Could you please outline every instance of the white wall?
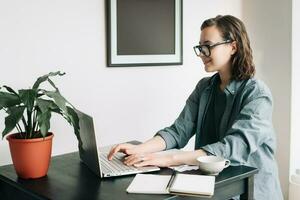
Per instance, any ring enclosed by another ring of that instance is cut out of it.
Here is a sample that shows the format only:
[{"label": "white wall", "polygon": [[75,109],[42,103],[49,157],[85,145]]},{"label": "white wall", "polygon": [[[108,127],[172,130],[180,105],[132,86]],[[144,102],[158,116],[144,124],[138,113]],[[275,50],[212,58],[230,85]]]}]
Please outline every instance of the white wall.
[{"label": "white wall", "polygon": [[253,49],[255,63],[257,70],[257,75],[265,81],[272,91],[274,102],[273,122],[277,135],[277,158],[279,167],[280,179],[285,199],[287,199],[288,193],[288,189],[290,141],[290,137],[291,85],[291,39],[292,1],[290,0],[248,0],[244,1],[243,0],[242,11],[243,18],[247,27]]},{"label": "white wall", "polygon": [[300,118],[300,78],[299,80],[300,72],[300,56],[299,58],[300,52],[300,37],[299,39],[300,31],[300,4],[298,0],[293,0],[293,14],[292,19],[293,17],[292,24],[293,25],[292,32],[292,95],[291,126],[291,142],[290,171],[290,175],[295,173],[295,169],[300,169],[300,156],[299,158],[300,147],[299,143],[300,139],[300,122],[299,124]]},{"label": "white wall", "polygon": [[[231,14],[241,16],[240,0],[223,1],[219,0],[212,2],[208,0],[203,1],[195,0],[184,1],[183,10],[183,37],[184,66],[177,66],[106,68],[105,8],[104,0],[91,0],[87,1],[73,0],[30,0],[24,1],[20,0],[0,1],[0,64],[1,68],[0,75],[0,85],[6,84],[15,88],[30,87],[37,77],[51,71],[61,70],[67,73],[64,77],[55,80],[63,95],[81,110],[89,113],[94,117],[98,140],[100,139],[103,145],[125,141],[133,139],[144,140],[150,138],[158,130],[172,123],[183,107],[186,99],[195,86],[199,79],[205,75],[202,63],[194,54],[192,47],[199,42],[200,25],[204,19],[221,14]],[[59,117],[54,117],[51,128],[55,134],[53,148],[53,155],[74,151],[77,149],[77,143],[71,128]],[[0,165],[11,163],[9,149],[7,143],[4,139],[0,144]],[[0,122],[0,130],[4,128],[3,113],[1,113]]]}]

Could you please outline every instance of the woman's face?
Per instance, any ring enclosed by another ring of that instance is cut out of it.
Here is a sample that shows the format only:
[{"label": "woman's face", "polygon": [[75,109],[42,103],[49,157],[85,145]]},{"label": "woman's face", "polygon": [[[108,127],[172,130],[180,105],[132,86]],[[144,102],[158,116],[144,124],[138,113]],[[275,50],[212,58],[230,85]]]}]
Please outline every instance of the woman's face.
[{"label": "woman's face", "polygon": [[[214,47],[210,49],[211,53],[209,57],[203,56],[205,55],[200,55],[201,58],[205,66],[205,71],[208,72],[213,72],[217,71],[223,73],[230,72],[231,68],[231,57],[236,51],[236,47],[235,42],[231,42],[231,43],[222,44]],[[220,42],[223,42],[224,40],[216,26],[212,26],[210,27],[204,28],[201,33],[200,41],[200,45],[213,45]]]}]

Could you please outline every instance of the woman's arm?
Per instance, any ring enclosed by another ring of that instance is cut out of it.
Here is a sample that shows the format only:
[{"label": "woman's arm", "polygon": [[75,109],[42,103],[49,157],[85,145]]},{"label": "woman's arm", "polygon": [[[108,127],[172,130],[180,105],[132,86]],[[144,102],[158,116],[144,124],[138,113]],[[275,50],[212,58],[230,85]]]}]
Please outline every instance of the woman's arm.
[{"label": "woman's arm", "polygon": [[187,98],[186,103],[183,109],[178,117],[171,126],[165,128],[159,131],[158,131],[157,135],[161,136],[165,141],[166,145],[166,150],[169,149],[178,148],[182,148],[187,144],[189,140],[195,133],[197,125],[198,114],[199,108],[200,94],[202,91],[206,86],[210,77],[208,77],[200,80],[193,91],[190,95],[188,99]]},{"label": "woman's arm", "polygon": [[133,165],[137,167],[148,166],[152,166],[167,167],[181,165],[185,164],[190,165],[197,165],[196,157],[203,156],[207,155],[205,151],[201,149],[198,150],[194,151],[185,151],[172,154],[160,154],[152,153],[143,155],[139,154],[132,155],[126,158],[125,163],[125,164],[129,165]]},{"label": "woman's arm", "polygon": [[199,150],[191,151],[187,151],[176,154],[173,155],[173,160],[175,161],[171,164],[176,165],[180,165],[184,164],[191,165],[197,165],[197,161],[196,159],[200,156],[205,156],[207,155],[205,151],[201,149],[197,149]]},{"label": "woman's arm", "polygon": [[215,143],[206,145],[201,148],[208,152],[217,156],[220,156],[230,160],[233,164],[246,164],[248,161],[250,156],[259,149],[265,151],[263,152],[273,154],[276,146],[275,140],[275,136],[272,123],[272,98],[270,92],[266,89],[264,90],[260,88],[256,88],[251,91],[252,93],[245,102],[245,104],[236,118],[230,129],[225,133],[226,136],[220,141]]},{"label": "woman's arm", "polygon": [[138,145],[135,145],[127,143],[119,144],[112,148],[108,156],[108,158],[110,161],[117,152],[122,152],[128,155],[138,154],[142,154],[156,152],[164,150],[166,148],[166,144],[164,140],[159,136],[156,136],[143,143]]},{"label": "woman's arm", "polygon": [[149,153],[161,151],[165,150],[166,146],[166,144],[164,140],[159,136],[156,136],[152,138],[145,142],[140,145],[139,146],[140,151],[141,149],[141,153]]},{"label": "woman's arm", "polygon": [[112,148],[108,156],[108,159],[111,160],[114,154],[118,152],[122,152],[128,155],[125,159],[124,163],[127,165],[133,165],[137,167],[152,165],[156,166],[165,167],[180,165],[184,164],[193,165],[197,165],[196,159],[197,157],[207,155],[205,151],[201,150],[191,151],[186,151],[180,152],[173,154],[161,154],[153,153],[165,150],[166,146],[165,142],[160,136],[156,136],[139,145],[134,145],[126,143],[118,145]]}]

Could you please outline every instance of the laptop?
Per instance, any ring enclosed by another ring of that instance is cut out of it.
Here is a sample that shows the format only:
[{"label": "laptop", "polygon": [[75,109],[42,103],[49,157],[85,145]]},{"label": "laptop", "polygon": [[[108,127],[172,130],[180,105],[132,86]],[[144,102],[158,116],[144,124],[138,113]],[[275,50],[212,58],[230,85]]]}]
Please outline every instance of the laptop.
[{"label": "laptop", "polygon": [[79,118],[80,132],[80,136],[82,143],[79,147],[79,153],[81,161],[92,171],[101,178],[106,177],[111,177],[127,175],[147,172],[156,171],[160,170],[160,168],[153,166],[149,166],[145,167],[137,168],[133,166],[128,166],[122,163],[126,155],[124,153],[118,152],[110,162],[107,158],[108,153],[113,145],[108,146],[100,148],[97,145],[96,141],[94,128],[93,121],[92,117],[84,113],[77,110],[76,112]]}]

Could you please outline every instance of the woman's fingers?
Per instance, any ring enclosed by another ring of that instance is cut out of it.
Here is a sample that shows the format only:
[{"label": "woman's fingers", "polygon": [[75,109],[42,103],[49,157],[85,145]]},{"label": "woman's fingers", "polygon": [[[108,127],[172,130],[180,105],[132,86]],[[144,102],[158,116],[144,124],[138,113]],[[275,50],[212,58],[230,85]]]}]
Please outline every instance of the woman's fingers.
[{"label": "woman's fingers", "polygon": [[133,165],[136,167],[153,166],[164,167],[168,167],[172,165],[172,158],[168,155],[162,156],[158,156],[154,154],[148,154],[144,159],[139,162],[135,162]]},{"label": "woman's fingers", "polygon": [[136,167],[152,166],[159,166],[159,163],[160,157],[159,157],[154,154],[148,154],[146,158],[145,156],[145,160],[144,158],[142,161],[135,164],[133,165]]},{"label": "woman's fingers", "polygon": [[[124,160],[124,164],[128,165],[129,166],[141,167],[146,166],[157,166],[164,167],[169,166],[172,164],[172,160],[170,157],[170,155],[159,156],[155,154],[134,154],[127,156]],[[132,145],[131,147],[130,144],[121,144],[114,147],[109,154],[108,159],[110,159],[111,160],[114,154],[120,151],[125,153],[128,150],[132,149]]]},{"label": "woman's fingers", "polygon": [[143,154],[133,154],[135,155],[131,155],[125,158],[124,164],[128,165],[131,166],[129,165],[133,165],[135,164],[143,161],[146,160],[147,156],[146,156]]},{"label": "woman's fingers", "polygon": [[135,153],[135,149],[133,148],[128,148],[124,150],[124,153],[128,155],[134,154]]},{"label": "woman's fingers", "polygon": [[154,165],[154,160],[147,160],[134,164],[135,167],[139,167],[150,166],[154,166],[155,164]]},{"label": "woman's fingers", "polygon": [[134,145],[125,143],[123,144],[119,144],[113,147],[110,151],[108,155],[108,158],[110,161],[117,152],[121,152],[128,153],[125,151],[128,151],[128,149],[133,148]]},{"label": "woman's fingers", "polygon": [[107,157],[108,157],[108,160],[112,160],[113,157],[115,153],[117,153],[120,149],[120,145],[117,145],[113,147],[110,151]]}]

